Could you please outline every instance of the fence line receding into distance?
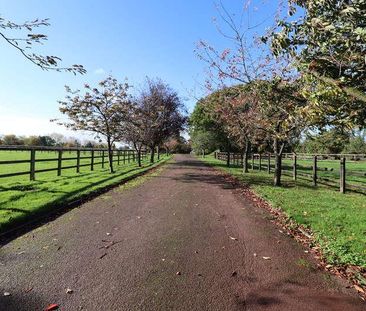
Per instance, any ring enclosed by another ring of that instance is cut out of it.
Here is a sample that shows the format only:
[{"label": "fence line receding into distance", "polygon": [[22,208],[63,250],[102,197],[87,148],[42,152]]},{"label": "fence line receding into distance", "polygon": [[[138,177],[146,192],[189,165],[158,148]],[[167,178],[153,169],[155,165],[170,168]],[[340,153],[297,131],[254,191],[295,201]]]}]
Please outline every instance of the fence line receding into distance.
[{"label": "fence line receding into distance", "polygon": [[[88,167],[92,172],[97,164],[104,168],[109,163],[108,156],[108,149],[84,148],[40,147],[8,146],[0,146],[0,178],[28,175],[31,181],[35,180],[37,173],[42,173],[56,171],[58,176],[61,176],[63,170],[70,169],[75,169],[76,173],[80,173],[80,167]],[[113,163],[117,163],[119,165],[137,161],[137,155],[136,151],[128,149],[123,149],[121,150],[113,150]],[[5,172],[5,174],[1,167],[12,165],[12,168],[22,164],[23,169],[19,171]],[[21,153],[20,159],[3,159],[1,155],[5,151],[12,151],[11,155],[16,158],[17,153]],[[55,166],[49,167],[37,168],[37,164],[41,163],[55,163]],[[146,159],[147,155],[147,151],[141,151],[141,160]]]},{"label": "fence line receding into distance", "polygon": [[[324,154],[284,153],[282,157],[281,169],[283,174],[287,176],[291,176],[294,181],[298,179],[309,181],[316,187],[318,183],[338,188],[340,192],[345,193],[347,189],[362,193],[366,193],[366,154]],[[266,171],[270,174],[274,169],[274,154],[266,153],[261,154],[251,154],[249,161],[249,169],[261,171]],[[215,152],[215,158],[225,161],[231,165],[239,166],[243,165],[243,155],[238,153]]]}]

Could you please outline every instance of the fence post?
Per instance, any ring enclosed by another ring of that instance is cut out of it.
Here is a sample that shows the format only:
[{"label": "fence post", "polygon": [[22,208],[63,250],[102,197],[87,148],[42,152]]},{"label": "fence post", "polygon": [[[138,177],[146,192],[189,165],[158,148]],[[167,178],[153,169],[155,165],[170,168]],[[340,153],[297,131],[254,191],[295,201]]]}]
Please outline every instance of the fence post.
[{"label": "fence post", "polygon": [[346,159],[344,156],[340,161],[340,191],[341,193],[345,193],[346,191]]},{"label": "fence post", "polygon": [[317,157],[316,154],[313,158],[313,186],[317,186]]},{"label": "fence post", "polygon": [[62,164],[62,150],[59,150],[58,153],[58,165],[57,172],[57,176],[61,176]]},{"label": "fence post", "polygon": [[95,170],[94,169],[94,150],[92,150],[91,153],[91,171]]},{"label": "fence post", "polygon": [[137,161],[136,160],[135,150],[133,150],[132,153],[133,162]]},{"label": "fence post", "polygon": [[30,162],[30,180],[33,181],[35,180],[35,153],[36,153],[35,149],[31,149]]},{"label": "fence post", "polygon": [[268,174],[271,174],[271,155],[272,154],[268,153],[268,169],[267,167],[268,171]]},{"label": "fence post", "polygon": [[117,164],[119,167],[120,163],[120,150],[117,150]]},{"label": "fence post", "polygon": [[259,154],[259,171],[263,170],[262,169],[262,156],[263,155]]},{"label": "fence post", "polygon": [[214,158],[217,159],[217,152],[215,150],[214,154]]},{"label": "fence post", "polygon": [[126,162],[126,150],[123,150],[123,164],[127,163]]},{"label": "fence post", "polygon": [[297,156],[294,152],[293,157],[293,180],[296,181],[297,179]]},{"label": "fence post", "polygon": [[254,162],[255,158],[254,154],[252,154],[252,170],[254,170]]},{"label": "fence post", "polygon": [[76,172],[79,173],[80,171],[80,150],[77,150],[77,165]]},{"label": "fence post", "polygon": [[104,154],[104,149],[102,152],[102,168],[104,168],[104,161],[105,163]]}]

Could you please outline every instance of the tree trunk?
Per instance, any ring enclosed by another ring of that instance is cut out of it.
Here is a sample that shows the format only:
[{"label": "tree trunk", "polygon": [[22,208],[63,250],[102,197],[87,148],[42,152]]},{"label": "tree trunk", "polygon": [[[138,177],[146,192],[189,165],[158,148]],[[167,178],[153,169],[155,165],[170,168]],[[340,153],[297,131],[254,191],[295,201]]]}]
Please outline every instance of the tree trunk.
[{"label": "tree trunk", "polygon": [[154,163],[155,153],[155,146],[150,148],[151,150],[150,159],[150,163]]},{"label": "tree trunk", "polygon": [[283,142],[281,146],[280,146],[277,138],[274,139],[274,144],[275,162],[274,182],[274,186],[281,186],[282,166],[282,157],[283,149],[285,144]]},{"label": "tree trunk", "polygon": [[245,148],[243,156],[243,173],[248,173],[249,171],[248,167],[248,163],[250,148],[250,142],[251,141],[247,140],[245,146]]},{"label": "tree trunk", "polygon": [[108,148],[108,155],[109,161],[110,173],[114,173],[113,164],[113,159],[112,144],[110,139],[108,136],[107,140]]},{"label": "tree trunk", "polygon": [[141,145],[139,146],[135,143],[134,142],[134,147],[136,151],[137,155],[137,159],[138,167],[141,167],[142,166],[141,161],[141,151],[142,147]]},{"label": "tree trunk", "polygon": [[157,146],[157,159],[160,160],[160,148],[161,147]]},{"label": "tree trunk", "polygon": [[138,167],[141,167],[142,166],[141,161],[141,149],[140,147],[137,151],[137,157]]}]

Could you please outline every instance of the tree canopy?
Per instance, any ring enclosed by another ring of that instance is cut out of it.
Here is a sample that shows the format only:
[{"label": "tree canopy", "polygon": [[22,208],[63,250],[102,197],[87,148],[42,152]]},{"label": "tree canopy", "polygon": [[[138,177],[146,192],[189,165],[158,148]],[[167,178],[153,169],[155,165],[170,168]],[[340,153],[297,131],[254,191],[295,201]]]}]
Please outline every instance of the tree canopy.
[{"label": "tree canopy", "polygon": [[63,125],[72,130],[79,130],[88,131],[94,133],[96,138],[105,138],[108,146],[110,161],[110,169],[113,173],[112,149],[114,142],[121,140],[126,126],[127,117],[131,104],[130,98],[128,92],[129,86],[127,82],[123,83],[119,83],[114,77],[110,76],[99,83],[98,87],[92,87],[87,84],[84,85],[85,93],[81,94],[80,90],[73,91],[66,85],[66,90],[68,94],[64,101],[59,101],[60,107],[59,109],[61,113],[67,115],[68,120],[59,122],[59,124]]},{"label": "tree canopy", "polygon": [[365,126],[366,106],[366,67],[365,56],[366,50],[365,46],[366,36],[366,4],[364,0],[313,0],[309,1],[297,0],[290,0],[290,13],[296,18],[279,20],[277,31],[273,32],[270,38],[273,52],[276,56],[287,54],[294,58],[295,64],[307,83],[305,84],[304,93],[310,100],[309,113],[313,115],[324,116],[324,118],[315,118],[317,122],[347,125],[351,127],[355,125]]}]

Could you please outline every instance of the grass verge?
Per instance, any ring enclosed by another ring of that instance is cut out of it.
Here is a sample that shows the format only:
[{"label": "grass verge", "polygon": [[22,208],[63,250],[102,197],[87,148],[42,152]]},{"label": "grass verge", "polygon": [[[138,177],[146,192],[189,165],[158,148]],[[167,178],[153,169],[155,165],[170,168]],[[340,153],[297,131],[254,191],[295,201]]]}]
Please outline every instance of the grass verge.
[{"label": "grass verge", "polygon": [[283,176],[283,187],[274,187],[272,184],[273,180],[273,176],[265,172],[253,171],[243,175],[241,167],[226,167],[225,163],[210,156],[201,159],[212,166],[232,175],[249,186],[256,194],[270,203],[273,207],[281,209],[291,219],[297,223],[308,228],[313,232],[315,241],[321,246],[322,252],[329,263],[336,265],[355,265],[366,269],[366,196],[362,194],[352,193],[342,194],[329,187],[324,186],[312,187],[309,182],[297,181],[296,183],[289,177]]},{"label": "grass verge", "polygon": [[138,167],[135,163],[127,164],[116,168],[114,175],[109,173],[108,168],[76,174],[74,172],[58,177],[48,174],[39,175],[36,181],[20,181],[14,180],[2,181],[0,184],[0,234],[21,224],[34,219],[43,214],[51,212],[54,209],[69,205],[76,201],[84,199],[102,190],[119,184],[143,173],[169,160],[172,156],[162,157],[162,158],[154,164],[144,162],[142,167]]}]

